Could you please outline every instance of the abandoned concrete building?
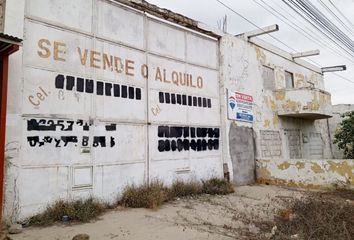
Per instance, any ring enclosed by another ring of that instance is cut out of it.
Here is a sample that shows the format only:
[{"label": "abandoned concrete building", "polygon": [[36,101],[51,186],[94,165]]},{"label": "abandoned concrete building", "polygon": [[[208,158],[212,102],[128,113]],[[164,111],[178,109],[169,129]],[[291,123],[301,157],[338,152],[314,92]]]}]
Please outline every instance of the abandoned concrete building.
[{"label": "abandoned concrete building", "polygon": [[13,48],[13,52],[6,52],[1,48],[3,59],[8,59],[8,68],[2,60],[1,138],[7,138],[0,142],[6,154],[1,159],[3,170],[3,219],[10,221],[23,219],[38,212],[51,202],[60,198],[68,199],[93,196],[109,201],[115,200],[127,184],[141,184],[157,178],[169,184],[178,179],[201,179],[229,176],[234,183],[240,185],[258,181],[302,187],[333,184],[336,180],[353,185],[353,161],[334,159],[327,119],[332,116],[331,95],[324,90],[323,75],[321,69],[257,38],[248,39],[244,36],[233,36],[181,15],[158,7],[141,0],[78,0],[74,1],[20,0],[1,2],[1,43]]}]

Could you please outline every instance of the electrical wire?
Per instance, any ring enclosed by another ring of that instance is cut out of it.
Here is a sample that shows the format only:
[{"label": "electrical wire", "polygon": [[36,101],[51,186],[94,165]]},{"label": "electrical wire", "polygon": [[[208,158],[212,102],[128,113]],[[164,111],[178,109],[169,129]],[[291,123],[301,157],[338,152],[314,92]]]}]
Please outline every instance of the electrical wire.
[{"label": "electrical wire", "polygon": [[285,4],[295,12],[307,22],[316,29],[322,34],[335,44],[347,54],[352,58],[354,58],[354,55],[340,44],[331,37],[328,33],[324,32],[317,26],[313,22],[306,18],[306,16],[302,15],[298,10],[289,3],[287,2],[289,1],[282,0]]},{"label": "electrical wire", "polygon": [[324,31],[325,31],[334,38],[351,53],[352,56],[354,56],[354,42],[344,33],[337,27],[325,16],[310,2],[306,0],[292,0],[287,1],[283,0],[283,2],[287,3],[288,5],[291,4],[297,8],[302,12],[301,16],[305,15],[308,18],[320,28]]},{"label": "electrical wire", "polygon": [[319,2],[327,11],[328,12],[341,24],[343,28],[347,30],[353,37],[354,35],[354,31],[337,16],[322,0],[317,0],[317,2]]},{"label": "electrical wire", "polygon": [[[324,40],[316,38],[306,31],[297,25],[283,14],[275,9],[264,1],[260,0],[263,4],[260,3],[255,0],[252,1],[254,2],[273,15],[290,27],[317,45],[328,49],[334,54],[340,57],[346,58],[349,61],[354,64],[354,60],[346,56],[339,53],[326,42]],[[283,18],[281,18],[276,14],[278,14]],[[271,10],[267,9],[270,8]],[[285,20],[281,19],[284,18]],[[314,34],[313,31],[312,34]],[[264,6],[266,5],[267,7]]]},{"label": "electrical wire", "polygon": [[[254,23],[250,20],[245,17],[241,14],[239,13],[228,5],[223,2],[220,0],[214,0],[216,1],[232,12],[246,21],[253,26],[262,31],[265,32],[263,29],[256,24]],[[268,35],[274,39],[275,40],[281,43],[290,49],[296,52],[297,52],[296,50],[287,44],[280,40],[268,33]],[[334,74],[342,79],[354,84],[354,81],[351,81],[351,80],[336,73],[332,73]],[[320,66],[321,65],[311,59],[308,60]],[[285,2],[284,0],[281,1]]]}]

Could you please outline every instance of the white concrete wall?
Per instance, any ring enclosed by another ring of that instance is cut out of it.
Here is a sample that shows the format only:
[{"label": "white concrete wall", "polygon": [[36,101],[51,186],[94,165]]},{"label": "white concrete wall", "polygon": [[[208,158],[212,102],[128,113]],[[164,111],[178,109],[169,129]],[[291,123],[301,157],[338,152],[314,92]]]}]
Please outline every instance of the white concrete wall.
[{"label": "white concrete wall", "polygon": [[[206,179],[214,176],[222,177],[222,169],[220,129],[218,44],[217,40],[175,26],[112,2],[103,0],[55,1],[37,0],[25,1],[15,0],[6,5],[9,21],[5,21],[7,33],[24,39],[21,51],[11,56],[9,74],[9,93],[7,126],[5,218],[12,221],[33,215],[58,198],[70,199],[92,195],[113,202],[128,183],[139,184],[158,177],[169,185],[174,179]],[[170,97],[170,102],[166,102],[165,93]],[[190,107],[188,99],[192,100]]]}]

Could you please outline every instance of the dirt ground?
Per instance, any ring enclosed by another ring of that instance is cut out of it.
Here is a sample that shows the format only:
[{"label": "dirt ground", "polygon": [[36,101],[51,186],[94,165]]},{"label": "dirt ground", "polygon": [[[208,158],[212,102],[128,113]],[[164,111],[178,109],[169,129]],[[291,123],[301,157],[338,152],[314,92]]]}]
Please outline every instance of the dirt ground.
[{"label": "dirt ground", "polygon": [[127,209],[119,208],[111,211],[102,216],[97,220],[86,224],[64,225],[62,224],[44,228],[25,228],[21,234],[11,235],[11,239],[16,240],[28,239],[45,240],[71,240],[76,234],[83,233],[90,235],[90,240],[104,240],[113,239],[126,240],[131,239],[138,240],[142,239],[146,240],[165,239],[173,240],[206,239],[251,239],[250,234],[269,236],[270,232],[265,232],[259,224],[262,221],[272,220],[276,210],[280,208],[284,199],[295,198],[301,197],[304,192],[297,190],[293,190],[274,186],[258,185],[253,186],[236,187],[235,193],[225,196],[215,196],[203,195],[193,199],[179,199],[167,204],[156,210],[140,209]]}]

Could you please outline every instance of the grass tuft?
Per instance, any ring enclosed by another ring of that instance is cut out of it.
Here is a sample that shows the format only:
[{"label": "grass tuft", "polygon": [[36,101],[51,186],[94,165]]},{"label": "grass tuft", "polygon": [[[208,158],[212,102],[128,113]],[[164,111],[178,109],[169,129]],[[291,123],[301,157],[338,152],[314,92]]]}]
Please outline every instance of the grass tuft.
[{"label": "grass tuft", "polygon": [[165,202],[170,201],[176,198],[181,197],[194,196],[199,195],[204,193],[213,195],[220,194],[225,195],[234,192],[234,190],[231,183],[224,179],[213,178],[204,182],[194,181],[189,181],[185,182],[180,180],[175,181],[170,188],[165,187],[161,181],[157,180],[152,181],[149,185],[145,184],[138,186],[133,185],[129,186],[124,190],[119,204],[125,207],[140,208],[150,208],[154,209],[160,206]]},{"label": "grass tuft", "polygon": [[310,195],[290,202],[287,207],[292,217],[285,218],[281,215],[275,219],[275,225],[279,227],[277,233],[273,239],[280,240],[294,239],[290,236],[298,235],[299,239],[313,239],[330,240],[335,239],[352,240],[354,235],[354,204],[349,200],[354,198],[354,190],[337,191]]},{"label": "grass tuft", "polygon": [[108,204],[105,204],[99,201],[92,198],[88,198],[90,199],[82,200],[69,201],[59,200],[54,203],[55,204],[50,205],[41,213],[34,216],[30,218],[28,223],[29,225],[44,226],[50,225],[56,222],[62,221],[63,216],[68,216],[68,221],[79,222],[87,222],[98,217],[100,215],[108,208],[109,208]]},{"label": "grass tuft", "polygon": [[122,197],[119,203],[125,207],[140,208],[142,207],[155,209],[159,206],[164,202],[168,200],[168,192],[163,183],[158,180],[154,180],[148,185],[146,184],[139,186],[132,185],[125,188],[123,192]]},{"label": "grass tuft", "polygon": [[189,181],[185,182],[180,180],[178,180],[174,182],[169,190],[170,194],[170,198],[185,197],[190,196],[194,196],[202,194],[203,192],[202,184],[200,182],[196,181]]},{"label": "grass tuft", "polygon": [[229,194],[234,192],[234,189],[231,183],[225,179],[216,178],[212,178],[208,180],[202,182],[203,186],[202,185],[203,191],[203,193],[214,195],[224,195]]}]

